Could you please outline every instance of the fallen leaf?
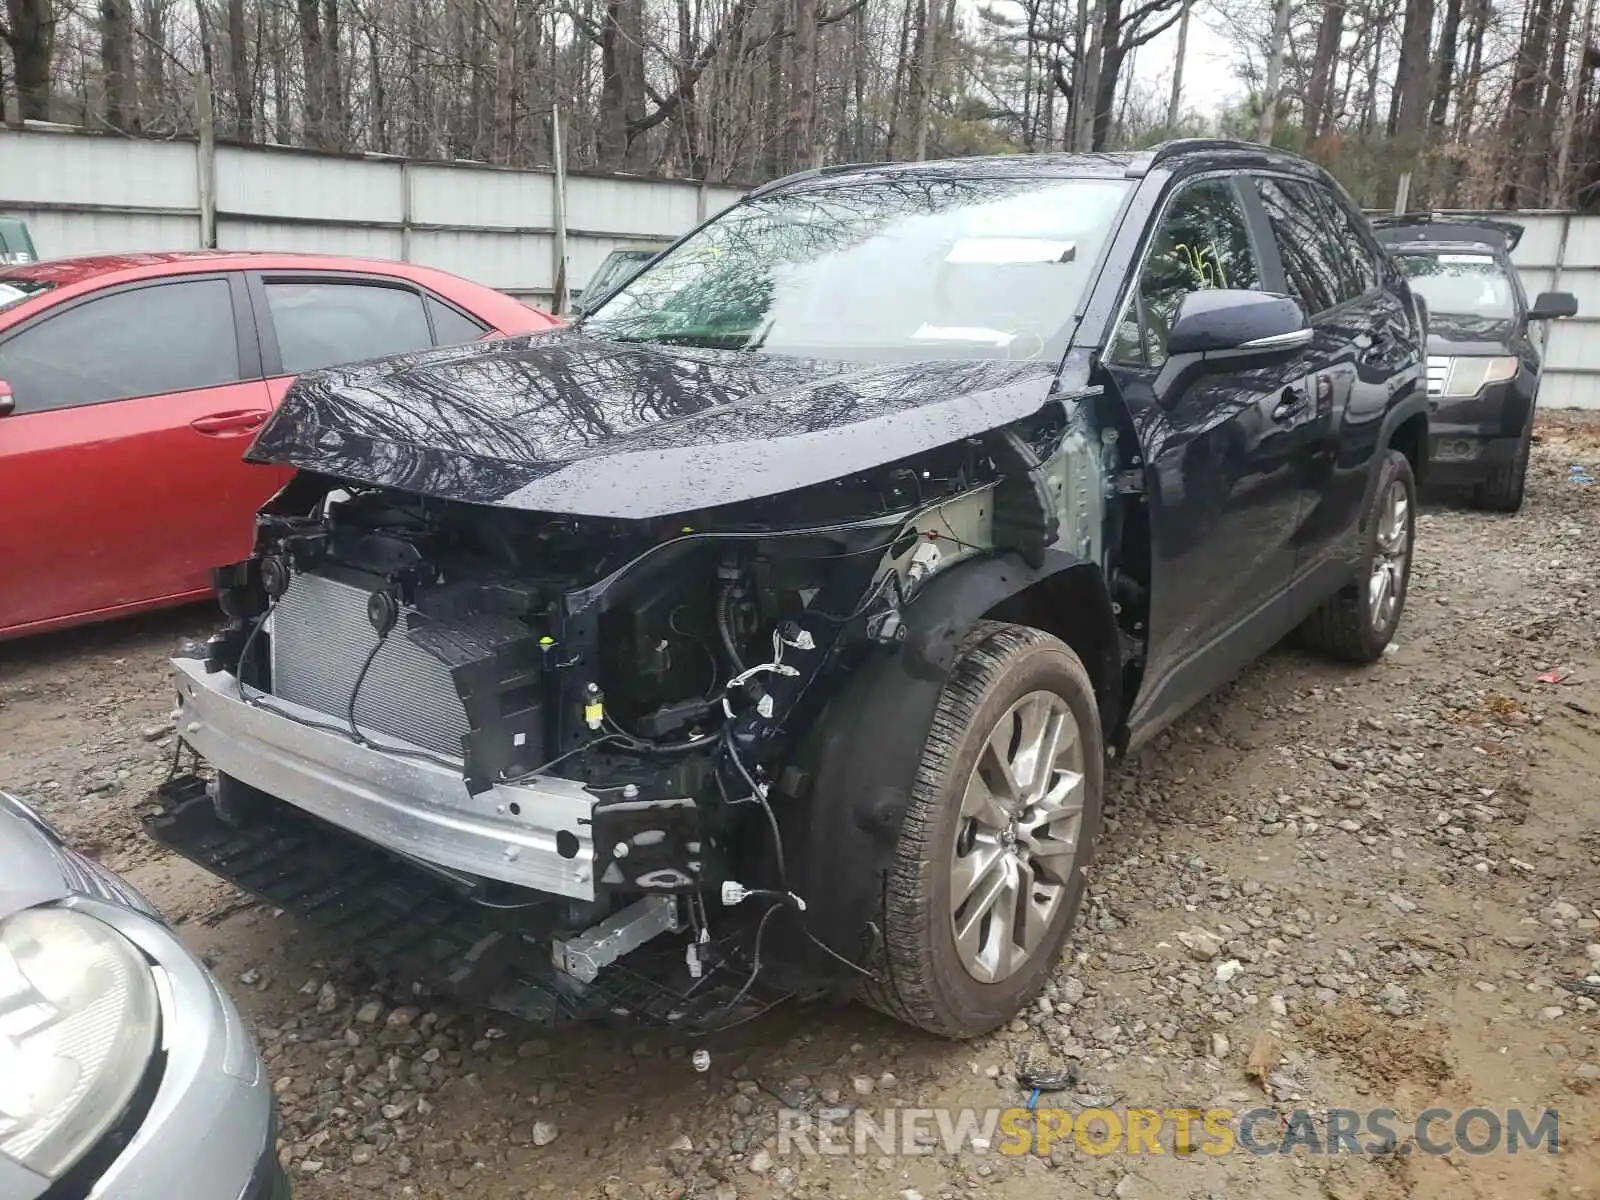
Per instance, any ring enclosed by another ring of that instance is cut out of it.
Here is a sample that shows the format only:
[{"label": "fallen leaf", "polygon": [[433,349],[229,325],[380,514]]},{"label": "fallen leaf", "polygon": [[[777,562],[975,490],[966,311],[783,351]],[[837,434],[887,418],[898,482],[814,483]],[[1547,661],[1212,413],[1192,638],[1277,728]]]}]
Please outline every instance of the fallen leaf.
[{"label": "fallen leaf", "polygon": [[1245,1072],[1247,1078],[1258,1081],[1265,1090],[1268,1076],[1277,1065],[1279,1058],[1277,1040],[1270,1031],[1263,1029],[1258,1032],[1248,1055]]}]

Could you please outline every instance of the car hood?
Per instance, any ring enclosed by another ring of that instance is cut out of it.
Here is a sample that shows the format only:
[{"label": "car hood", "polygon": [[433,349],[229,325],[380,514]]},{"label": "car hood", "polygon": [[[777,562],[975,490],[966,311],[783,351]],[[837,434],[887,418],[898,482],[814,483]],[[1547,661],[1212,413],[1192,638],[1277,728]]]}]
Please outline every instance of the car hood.
[{"label": "car hood", "polygon": [[874,364],[596,340],[571,329],[431,351],[317,372],[298,379],[245,456],[252,461],[279,464],[427,495],[521,509],[606,517],[653,518],[774,495],[847,475],[1010,424],[1039,410],[1052,394],[1053,364],[961,360]]},{"label": "car hood", "polygon": [[1468,314],[1450,314],[1430,312],[1428,316],[1429,348],[1430,354],[1510,354],[1510,344],[1517,331],[1517,323],[1514,319],[1480,317]]},{"label": "car hood", "polygon": [[41,821],[4,793],[0,791],[0,919],[34,906],[63,898],[69,891],[56,848],[56,838]]}]

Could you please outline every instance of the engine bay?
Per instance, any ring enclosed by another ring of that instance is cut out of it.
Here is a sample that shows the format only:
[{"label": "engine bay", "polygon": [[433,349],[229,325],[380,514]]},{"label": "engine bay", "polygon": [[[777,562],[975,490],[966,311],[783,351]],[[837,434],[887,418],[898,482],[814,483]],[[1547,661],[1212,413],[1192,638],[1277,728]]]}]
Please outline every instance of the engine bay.
[{"label": "engine bay", "polygon": [[[699,980],[721,961],[760,975],[763,932],[778,915],[791,948],[811,944],[856,975],[870,951],[857,913],[827,936],[807,927],[808,890],[819,904],[814,850],[786,849],[784,832],[811,839],[809,739],[867,660],[889,660],[907,638],[908,614],[934,579],[965,560],[1003,555],[1037,568],[1047,552],[1092,561],[1100,549],[1104,449],[1058,407],[988,438],[967,438],[911,460],[761,500],[651,520],[578,517],[436,498],[302,471],[259,515],[253,556],[216,572],[220,604],[231,619],[184,668],[179,679],[215,770],[209,802],[230,837],[264,837],[248,814],[267,812],[266,826],[353,834],[407,871],[419,870],[524,944],[550,946],[558,977],[584,981],[666,932],[689,933],[666,972]],[[285,753],[315,764],[312,775],[280,775]],[[351,781],[332,805],[322,780],[330,769]],[[238,748],[255,730],[268,731],[269,754]],[[712,920],[712,903],[766,902]],[[207,692],[185,670],[200,670],[223,683]],[[184,820],[198,820],[198,800],[186,793]]]}]

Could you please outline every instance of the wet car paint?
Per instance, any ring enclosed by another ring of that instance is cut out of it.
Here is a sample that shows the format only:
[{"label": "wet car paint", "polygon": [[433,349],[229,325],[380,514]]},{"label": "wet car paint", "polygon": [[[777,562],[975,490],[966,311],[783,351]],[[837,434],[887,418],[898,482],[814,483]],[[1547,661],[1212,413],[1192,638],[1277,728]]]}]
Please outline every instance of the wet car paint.
[{"label": "wet car paint", "polygon": [[600,341],[576,331],[558,331],[302,376],[246,455],[252,461],[312,469],[342,478],[472,502],[602,517],[653,518],[778,494],[917,454],[1036,414],[1051,396],[1054,364],[966,360],[871,364]]}]

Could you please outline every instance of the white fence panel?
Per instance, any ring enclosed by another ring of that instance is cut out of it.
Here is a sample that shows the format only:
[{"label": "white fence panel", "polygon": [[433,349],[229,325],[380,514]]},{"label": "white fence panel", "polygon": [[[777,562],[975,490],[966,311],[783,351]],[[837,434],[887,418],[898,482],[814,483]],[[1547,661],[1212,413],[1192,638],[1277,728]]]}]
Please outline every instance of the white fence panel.
[{"label": "white fence panel", "polygon": [[[538,302],[549,303],[555,280],[554,177],[550,170],[512,170],[467,163],[422,163],[391,158],[324,155],[288,149],[226,145],[215,149],[214,207],[217,248],[303,251],[411,261],[448,270]],[[198,147],[190,141],[156,142],[97,135],[59,127],[31,125],[23,129],[0,129],[0,213],[26,219],[40,253],[47,257],[140,250],[201,248],[202,220]],[[567,179],[567,286],[576,292],[613,248],[670,241],[744,195],[737,187],[626,176],[575,175]]]},{"label": "white fence panel", "polygon": [[403,259],[402,234],[398,225],[392,228],[366,225],[330,225],[219,216],[217,234],[218,248],[232,250],[279,251],[330,254],[397,261]]},{"label": "white fence panel", "polygon": [[410,221],[419,225],[468,225],[478,228],[521,230],[554,228],[553,173],[412,164],[407,168],[411,191]]},{"label": "white fence panel", "polygon": [[[411,261],[443,268],[491,287],[521,295],[548,297],[553,289],[554,235],[546,230],[494,232],[453,230],[418,230],[411,234]],[[569,265],[569,285],[580,286],[587,276],[574,276]],[[574,245],[569,241],[568,252],[569,264],[574,256]]]},{"label": "white fence panel", "polygon": [[[549,303],[555,279],[554,193],[552,172],[321,154],[277,148],[218,146],[215,157],[215,229],[219,248],[297,250],[411,261],[448,270],[538,302]],[[0,213],[26,219],[40,253],[47,256],[200,248],[203,202],[199,181],[200,151],[193,142],[136,140],[46,126],[0,129]],[[1580,316],[1549,328],[1541,404],[1600,408],[1600,216],[1511,213],[1526,229],[1514,258],[1529,293],[1562,289],[1578,296]],[[670,241],[741,198],[740,188],[698,182],[584,174],[567,178],[567,287],[580,290],[612,249]]]},{"label": "white fence panel", "polygon": [[[157,213],[95,212],[70,211],[58,208],[40,209],[0,198],[0,215],[19,218],[27,223],[34,244],[42,257],[59,257],[65,254],[101,254],[130,253],[160,249],[185,249],[199,246],[198,215],[161,215]],[[60,250],[64,246],[73,247],[69,252]]]},{"label": "white fence panel", "polygon": [[218,213],[343,222],[386,222],[398,225],[404,217],[400,166],[397,162],[354,159],[219,145],[216,160]]},{"label": "white fence panel", "polygon": [[120,138],[0,133],[0,202],[10,207],[30,204],[78,206],[87,202],[105,207],[197,209],[196,147],[193,143],[140,141]]}]

